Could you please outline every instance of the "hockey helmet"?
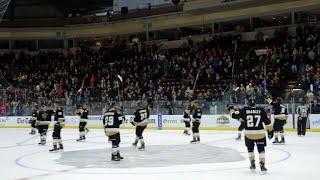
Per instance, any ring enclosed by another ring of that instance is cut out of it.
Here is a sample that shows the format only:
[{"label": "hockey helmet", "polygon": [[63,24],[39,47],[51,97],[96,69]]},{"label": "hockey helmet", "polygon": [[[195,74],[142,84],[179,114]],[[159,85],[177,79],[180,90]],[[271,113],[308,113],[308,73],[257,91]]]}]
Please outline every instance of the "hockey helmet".
[{"label": "hockey helmet", "polygon": [[191,102],[191,105],[192,109],[195,108],[200,108],[200,103],[196,100],[195,100]]},{"label": "hockey helmet", "polygon": [[253,107],[257,106],[256,105],[256,101],[255,98],[252,97],[248,99],[248,106]]},{"label": "hockey helmet", "polygon": [[142,107],[143,105],[142,101],[137,101],[137,107]]},{"label": "hockey helmet", "polygon": [[116,105],[117,104],[113,101],[109,101],[108,104],[108,108],[111,109],[109,108],[114,108]]},{"label": "hockey helmet", "polygon": [[76,107],[76,109],[83,109],[83,106],[81,104],[77,104]]},{"label": "hockey helmet", "polygon": [[279,103],[282,103],[282,98],[281,97],[277,97],[276,101]]}]

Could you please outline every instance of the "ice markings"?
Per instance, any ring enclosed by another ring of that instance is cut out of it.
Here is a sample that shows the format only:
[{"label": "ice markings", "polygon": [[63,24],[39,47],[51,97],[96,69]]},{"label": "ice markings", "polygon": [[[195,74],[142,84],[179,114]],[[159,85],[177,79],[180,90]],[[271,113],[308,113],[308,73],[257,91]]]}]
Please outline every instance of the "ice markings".
[{"label": "ice markings", "polygon": [[56,160],[58,164],[79,167],[102,168],[128,168],[151,167],[165,167],[177,165],[185,165],[209,163],[222,163],[242,161],[245,159],[239,152],[233,149],[221,147],[217,147],[204,144],[191,145],[187,145],[155,145],[146,147],[146,151],[141,152],[132,147],[125,147],[121,148],[121,154],[126,158],[120,163],[110,163],[110,149],[96,149],[72,151],[62,152],[60,159]]}]

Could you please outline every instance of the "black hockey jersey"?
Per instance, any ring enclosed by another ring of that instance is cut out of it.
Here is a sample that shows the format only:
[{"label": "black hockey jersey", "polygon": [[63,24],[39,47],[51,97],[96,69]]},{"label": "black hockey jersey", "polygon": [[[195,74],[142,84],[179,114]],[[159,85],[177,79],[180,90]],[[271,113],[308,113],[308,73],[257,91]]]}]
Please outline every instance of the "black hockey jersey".
[{"label": "black hockey jersey", "polygon": [[195,108],[197,109],[194,109],[192,116],[193,119],[197,119],[200,120],[202,116],[202,110],[199,108]]},{"label": "black hockey jersey", "polygon": [[37,119],[38,115],[38,113],[39,113],[37,109],[33,109],[32,112],[31,117],[29,121],[30,124],[34,123]]},{"label": "black hockey jersey", "polygon": [[109,109],[107,112],[104,113],[103,120],[103,124],[105,128],[119,128],[122,123],[122,115],[118,113],[116,109],[114,108]]},{"label": "black hockey jersey", "polygon": [[56,121],[56,125],[61,125],[59,126],[64,127],[65,122],[64,115],[64,111],[62,107],[58,107],[60,108],[57,108],[55,112],[54,121]]},{"label": "black hockey jersey", "polygon": [[58,121],[60,117],[61,118],[64,118],[64,112],[63,108],[59,107],[60,108],[57,108],[55,112],[54,121]]},{"label": "black hockey jersey", "polygon": [[147,121],[150,116],[149,111],[147,108],[139,108],[139,110],[138,108],[134,114],[135,115],[134,119],[134,123],[139,126],[143,126],[147,125]]},{"label": "black hockey jersey", "polygon": [[122,123],[122,115],[118,113],[116,109],[115,108],[111,108],[106,112],[104,113],[103,118],[103,123],[106,135],[109,136],[113,135],[117,133],[119,133],[119,128]]},{"label": "black hockey jersey", "polygon": [[188,119],[190,118],[190,111],[191,110],[187,109],[184,111],[183,118]]},{"label": "black hockey jersey", "polygon": [[264,124],[266,126],[268,130],[272,130],[272,128],[271,121],[268,119],[266,111],[261,107],[245,107],[237,111],[231,113],[232,118],[241,120],[244,126],[245,132],[244,131],[245,135],[248,139],[260,139],[266,137],[264,128]]},{"label": "black hockey jersey", "polygon": [[287,120],[287,115],[288,115],[287,111],[287,107],[284,105],[278,102],[271,101],[270,105],[272,105],[273,112],[275,117],[275,119],[283,120]]},{"label": "black hockey jersey", "polygon": [[82,113],[78,113],[78,114],[80,117],[80,122],[87,122],[88,118],[89,120],[88,115],[89,113],[87,109],[83,109],[83,112]]},{"label": "black hockey jersey", "polygon": [[53,116],[54,112],[53,110],[49,110],[43,111],[43,110],[39,112],[38,115],[37,122],[38,120],[38,125],[49,125],[51,121],[51,117]]},{"label": "black hockey jersey", "polygon": [[32,111],[31,120],[37,120],[37,119],[39,112],[37,109],[35,109]]}]

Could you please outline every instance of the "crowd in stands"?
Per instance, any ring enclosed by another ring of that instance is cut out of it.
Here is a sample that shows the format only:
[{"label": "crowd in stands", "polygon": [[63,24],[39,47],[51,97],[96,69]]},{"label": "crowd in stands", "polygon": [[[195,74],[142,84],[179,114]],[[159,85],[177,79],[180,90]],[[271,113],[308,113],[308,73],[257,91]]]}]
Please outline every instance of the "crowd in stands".
[{"label": "crowd in stands", "polygon": [[[308,91],[307,96],[310,102],[317,103],[317,97],[320,91],[320,41],[319,30],[312,25],[297,26],[296,35],[289,34],[286,27],[276,29],[273,38],[260,38],[265,36],[259,31],[256,42],[241,43],[241,36],[221,35],[214,35],[210,38],[196,43],[191,39],[182,47],[174,49],[163,49],[158,44],[146,45],[143,41],[129,47],[125,42],[115,40],[112,47],[95,50],[85,46],[79,47],[76,51],[62,52],[52,52],[48,51],[32,54],[23,52],[17,53],[5,53],[0,56],[1,60],[0,68],[3,78],[15,89],[6,94],[6,106],[14,106],[16,110],[25,109],[27,103],[30,107],[35,101],[39,104],[51,104],[57,100],[61,100],[67,105],[73,105],[77,102],[104,102],[118,99],[118,88],[124,94],[123,99],[128,100],[145,100],[151,104],[156,101],[165,101],[168,107],[180,100],[189,100],[193,93],[198,99],[208,102],[222,101],[229,92],[228,101],[243,104],[248,97],[255,96],[259,103],[264,103],[264,98],[266,91],[274,97],[282,96],[283,97],[290,96],[290,92],[287,91],[289,82],[297,82],[303,90]],[[268,54],[257,55],[254,49],[267,49]],[[199,74],[195,92],[192,92],[193,84]],[[117,79],[118,74],[122,76],[124,82],[120,83]],[[4,105],[0,102],[0,111]]]}]

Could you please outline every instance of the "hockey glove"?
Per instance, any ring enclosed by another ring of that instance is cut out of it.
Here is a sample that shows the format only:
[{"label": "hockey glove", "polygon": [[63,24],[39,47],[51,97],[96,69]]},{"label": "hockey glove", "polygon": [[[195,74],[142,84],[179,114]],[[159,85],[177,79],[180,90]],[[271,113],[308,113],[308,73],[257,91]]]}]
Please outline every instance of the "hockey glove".
[{"label": "hockey glove", "polygon": [[268,131],[268,139],[272,139],[274,135],[274,131],[272,130],[273,131]]},{"label": "hockey glove", "polygon": [[272,98],[269,96],[267,96],[266,99],[265,99],[268,104],[271,104],[272,102]]}]

